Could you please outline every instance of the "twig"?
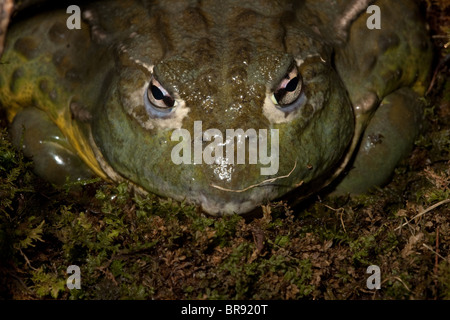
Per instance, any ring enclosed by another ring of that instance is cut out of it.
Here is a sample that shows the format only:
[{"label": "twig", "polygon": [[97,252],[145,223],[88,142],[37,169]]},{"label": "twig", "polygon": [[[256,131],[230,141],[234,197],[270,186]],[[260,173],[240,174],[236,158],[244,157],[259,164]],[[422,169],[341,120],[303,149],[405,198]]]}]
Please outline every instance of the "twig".
[{"label": "twig", "polygon": [[26,262],[27,265],[33,270],[37,270],[36,268],[32,266],[29,260],[26,255],[25,255],[21,249],[19,249],[19,251],[24,258]]},{"label": "twig", "polygon": [[[450,55],[446,55],[440,62],[436,68],[434,73],[430,84],[426,93],[427,96],[431,91],[433,87],[436,80],[437,76],[439,73],[450,60]],[[448,43],[443,47],[447,48],[448,44]]]},{"label": "twig", "polygon": [[418,214],[408,221],[404,223],[395,229],[395,231],[398,230],[404,226],[408,224],[412,221],[416,219],[442,205],[448,203],[450,203],[450,199],[445,199],[447,200],[443,200],[435,204],[423,211]]},{"label": "twig", "polygon": [[396,276],[392,276],[394,277],[390,277],[386,278],[383,282],[382,280],[381,286],[382,285],[386,282],[390,280],[394,279],[398,281],[403,284],[404,287],[410,292],[412,291],[409,288],[400,277]]},{"label": "twig", "polygon": [[429,246],[427,244],[423,243],[423,246],[435,254],[436,254],[437,257],[439,257],[444,260],[448,260],[447,259],[434,250]]},{"label": "twig", "polygon": [[343,219],[344,209],[342,208],[336,209],[329,206],[325,204],[324,205],[324,206],[331,210],[335,211],[338,215],[339,215],[341,224],[345,233],[347,233],[346,230],[345,225]]},{"label": "twig", "polygon": [[439,254],[439,226],[437,226],[436,231],[436,241],[435,246],[436,250],[435,261],[434,271],[435,275],[436,276],[434,280],[435,281],[435,285],[437,288],[438,282],[437,284],[438,268],[438,260],[440,255]]}]

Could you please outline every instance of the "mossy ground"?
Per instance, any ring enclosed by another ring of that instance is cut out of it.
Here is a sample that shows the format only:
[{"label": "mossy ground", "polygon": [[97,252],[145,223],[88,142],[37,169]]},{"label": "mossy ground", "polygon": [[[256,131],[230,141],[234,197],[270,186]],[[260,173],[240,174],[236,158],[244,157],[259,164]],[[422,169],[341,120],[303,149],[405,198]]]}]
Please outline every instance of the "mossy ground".
[{"label": "mossy ground", "polygon": [[[291,208],[284,202],[271,203],[263,207],[261,216],[246,219],[239,216],[214,218],[203,215],[194,207],[149,195],[145,198],[129,194],[126,184],[112,185],[96,180],[57,189],[32,174],[32,164],[11,146],[6,129],[0,130],[0,298],[11,299],[308,299],[450,299],[450,84],[448,67],[442,66],[436,75],[433,88],[426,98],[427,130],[417,142],[412,156],[398,167],[391,184],[368,195],[352,199],[345,197],[323,199],[316,197],[299,207]],[[443,59],[450,51],[443,46],[450,41],[449,5],[444,1],[425,1],[436,46],[440,51],[436,60]],[[81,269],[81,289],[68,290],[66,268],[77,264]],[[367,268],[372,264],[381,268],[381,290],[371,290],[367,286]]]}]

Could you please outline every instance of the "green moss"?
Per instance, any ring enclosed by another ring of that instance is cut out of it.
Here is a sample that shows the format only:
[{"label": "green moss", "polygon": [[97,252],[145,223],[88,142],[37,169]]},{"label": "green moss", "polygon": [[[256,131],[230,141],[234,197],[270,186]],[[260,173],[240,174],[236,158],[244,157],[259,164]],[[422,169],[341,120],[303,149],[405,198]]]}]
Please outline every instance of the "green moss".
[{"label": "green moss", "polygon": [[33,282],[33,288],[37,296],[41,298],[47,297],[58,298],[61,292],[64,292],[66,288],[66,282],[60,273],[52,271],[46,271],[44,266],[39,268],[31,271],[31,279]]}]

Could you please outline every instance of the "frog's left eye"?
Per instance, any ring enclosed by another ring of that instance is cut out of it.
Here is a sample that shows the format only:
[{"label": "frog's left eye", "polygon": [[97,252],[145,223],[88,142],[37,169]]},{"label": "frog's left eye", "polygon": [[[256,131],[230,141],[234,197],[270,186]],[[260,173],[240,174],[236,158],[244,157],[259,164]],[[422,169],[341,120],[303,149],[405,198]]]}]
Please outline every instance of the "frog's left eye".
[{"label": "frog's left eye", "polygon": [[275,105],[279,105],[280,107],[284,107],[289,106],[298,100],[302,92],[302,78],[298,71],[295,65],[282,80],[278,86],[274,91],[272,97],[272,101]]},{"label": "frog's left eye", "polygon": [[152,77],[147,90],[146,95],[147,102],[149,102],[156,110],[161,111],[170,111],[176,105],[176,101],[160,83],[159,81]]}]

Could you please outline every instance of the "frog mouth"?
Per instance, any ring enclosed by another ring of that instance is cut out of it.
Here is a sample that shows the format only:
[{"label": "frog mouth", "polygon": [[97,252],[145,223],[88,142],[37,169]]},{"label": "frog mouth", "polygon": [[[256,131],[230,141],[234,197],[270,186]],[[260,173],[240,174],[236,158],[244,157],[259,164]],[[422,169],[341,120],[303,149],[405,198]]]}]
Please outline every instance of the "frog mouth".
[{"label": "frog mouth", "polygon": [[[241,193],[249,190],[254,188],[270,184],[280,179],[288,178],[293,173],[296,168],[297,164],[297,161],[295,161],[294,166],[291,171],[287,174],[285,175],[276,177],[269,179],[264,180],[256,184],[250,185],[242,189],[230,189],[219,186],[215,184],[210,183],[210,187],[218,189],[223,191],[230,192]],[[296,187],[300,186],[303,182],[302,180],[300,183],[299,183],[294,187]]]},{"label": "frog mouth", "polygon": [[256,199],[249,199],[243,202],[236,201],[228,202],[222,202],[216,201],[202,194],[199,198],[199,204],[202,210],[207,213],[214,216],[230,215],[235,214],[241,214],[246,213],[254,209],[260,204]]},{"label": "frog mouth", "polygon": [[[179,193],[168,190],[169,196],[178,201],[187,201],[200,207],[204,212],[213,216],[218,216],[238,214],[239,215],[247,213],[275,198],[279,195],[277,184],[284,179],[289,179],[297,168],[297,160],[288,174],[281,175],[252,184],[239,189],[231,189],[210,183],[208,188],[197,188],[184,193]],[[122,176],[110,166],[97,146],[91,132],[89,136],[89,141],[96,158],[99,167],[111,181],[121,182],[126,181],[133,190],[139,194],[145,195],[149,192],[139,185]],[[302,185],[302,181],[294,185],[287,186],[290,190]]]},{"label": "frog mouth", "polygon": [[[276,182],[283,179],[289,178],[295,170],[297,166],[297,162],[295,162],[293,167],[289,173],[285,175],[282,175],[253,184],[241,189],[230,189],[210,183],[210,195],[203,191],[201,191],[196,195],[192,195],[193,202],[200,206],[202,210],[211,215],[216,216],[239,214],[244,214],[249,212],[271,200],[277,195],[277,191]],[[303,181],[302,181],[292,186],[293,189],[303,184]],[[219,195],[225,193],[226,193],[228,197]]]},{"label": "frog mouth", "polygon": [[244,193],[246,194],[240,193],[240,196],[231,197],[225,197],[217,196],[217,193],[212,194],[207,192],[201,191],[197,194],[193,195],[191,202],[199,206],[203,212],[213,216],[240,215],[248,213],[272,200],[277,194],[275,185],[267,185],[256,192]]}]

